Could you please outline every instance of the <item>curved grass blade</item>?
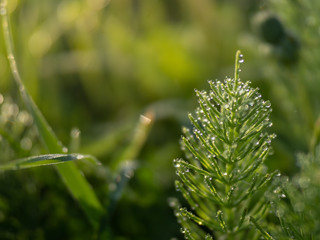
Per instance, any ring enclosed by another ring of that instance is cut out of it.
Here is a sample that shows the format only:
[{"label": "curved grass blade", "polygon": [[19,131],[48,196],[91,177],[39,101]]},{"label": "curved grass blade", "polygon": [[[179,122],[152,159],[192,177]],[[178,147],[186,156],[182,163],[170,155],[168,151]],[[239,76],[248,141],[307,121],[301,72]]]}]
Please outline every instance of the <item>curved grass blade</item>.
[{"label": "curved grass blade", "polygon": [[89,161],[97,163],[97,161],[94,157],[90,155],[74,154],[45,154],[47,155],[42,155],[29,157],[12,161],[10,161],[0,165],[0,170],[4,171],[9,170],[17,170],[43,166],[59,164],[75,160],[89,160]]},{"label": "curved grass blade", "polygon": [[[13,51],[13,47],[10,28],[9,25],[9,19],[7,11],[7,0],[1,0],[0,8],[5,44],[9,62],[13,77],[18,87],[24,102],[33,118],[41,138],[49,153],[55,153],[64,154],[66,153],[65,149],[56,136],[40,111],[25,88],[19,73]],[[99,225],[100,219],[104,212],[101,204],[95,194],[92,188],[74,163],[69,161],[69,162],[57,165],[57,170],[63,181],[72,195],[78,202],[86,214],[94,228],[97,229]]]},{"label": "curved grass blade", "polygon": [[110,164],[110,168],[116,169],[120,166],[122,162],[135,159],[140,151],[146,140],[151,129],[154,119],[154,114],[152,110],[150,110],[144,115],[140,115],[140,118],[136,127],[135,128],[134,133],[131,140],[129,144],[122,153],[114,162]]}]

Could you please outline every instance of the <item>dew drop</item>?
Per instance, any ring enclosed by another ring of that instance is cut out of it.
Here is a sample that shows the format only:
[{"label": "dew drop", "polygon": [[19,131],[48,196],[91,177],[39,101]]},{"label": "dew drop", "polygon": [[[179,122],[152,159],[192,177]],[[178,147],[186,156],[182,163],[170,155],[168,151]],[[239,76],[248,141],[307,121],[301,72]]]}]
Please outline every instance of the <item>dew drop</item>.
[{"label": "dew drop", "polygon": [[242,63],[244,62],[244,59],[241,59],[237,62]]},{"label": "dew drop", "polygon": [[175,168],[179,168],[181,165],[180,166],[180,161],[174,161],[174,166]]},{"label": "dew drop", "polygon": [[280,197],[282,198],[286,198],[286,195],[285,194],[281,194]]}]

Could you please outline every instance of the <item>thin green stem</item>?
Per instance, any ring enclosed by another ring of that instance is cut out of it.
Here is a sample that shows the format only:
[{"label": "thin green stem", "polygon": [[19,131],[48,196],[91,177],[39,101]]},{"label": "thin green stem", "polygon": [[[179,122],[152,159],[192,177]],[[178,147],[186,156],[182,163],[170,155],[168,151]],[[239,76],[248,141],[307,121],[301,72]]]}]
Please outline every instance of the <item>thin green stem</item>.
[{"label": "thin green stem", "polygon": [[235,66],[234,79],[237,80],[239,79],[239,72],[241,71],[239,71],[242,58],[242,55],[240,50],[237,50],[235,58]]},{"label": "thin green stem", "polygon": [[10,28],[10,24],[8,15],[7,10],[7,0],[1,0],[0,8],[0,12],[2,20],[2,25],[4,37],[6,52],[7,50],[7,55],[12,73],[15,81],[19,88],[20,93],[25,97],[26,93],[24,89],[24,86],[21,79],[17,66],[14,53]]}]

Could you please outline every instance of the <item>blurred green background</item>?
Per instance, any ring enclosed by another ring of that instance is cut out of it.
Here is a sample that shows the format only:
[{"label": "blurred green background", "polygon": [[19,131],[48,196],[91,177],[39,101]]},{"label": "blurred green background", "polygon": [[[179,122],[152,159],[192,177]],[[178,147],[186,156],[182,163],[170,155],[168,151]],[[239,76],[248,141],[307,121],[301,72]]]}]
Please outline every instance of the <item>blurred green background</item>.
[{"label": "blurred green background", "polygon": [[[317,15],[318,3],[311,7],[307,0],[288,3],[284,1],[228,0],[65,0],[58,1],[48,0],[10,0],[8,4],[15,49],[19,68],[26,87],[62,142],[72,150],[97,156],[104,166],[93,166],[83,163],[79,164],[101,201],[108,205],[113,181],[125,160],[135,160],[136,169],[115,208],[109,224],[114,239],[181,239],[180,228],[167,201],[169,197],[181,197],[174,190],[175,174],[171,160],[182,156],[179,145],[182,126],[190,126],[186,115],[197,106],[194,89],[208,89],[207,80],[233,76],[234,55],[239,48],[244,55],[245,62],[242,66],[241,80],[250,80],[255,87],[259,87],[264,99],[271,100],[274,110],[272,118],[274,124],[272,129],[278,136],[274,143],[274,152],[267,163],[271,169],[278,168],[285,174],[292,175],[296,170],[295,153],[311,151],[319,140],[320,124],[318,119],[320,86],[319,77],[319,19]],[[70,196],[52,167],[45,167],[37,169],[0,173],[0,239],[92,239],[92,230],[83,213]],[[45,152],[40,144],[36,133],[20,99],[7,62],[3,40],[1,35],[0,53],[0,162]],[[146,141],[136,159],[122,159],[123,153],[132,138],[140,114],[154,113],[154,123]],[[81,130],[81,141],[75,140]]]}]

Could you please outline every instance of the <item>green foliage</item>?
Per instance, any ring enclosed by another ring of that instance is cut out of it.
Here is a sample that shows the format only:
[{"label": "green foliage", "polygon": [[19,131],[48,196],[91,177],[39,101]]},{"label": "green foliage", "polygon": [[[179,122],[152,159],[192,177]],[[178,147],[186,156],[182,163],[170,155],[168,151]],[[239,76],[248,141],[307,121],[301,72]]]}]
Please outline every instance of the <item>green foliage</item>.
[{"label": "green foliage", "polygon": [[[319,15],[320,3],[307,0],[295,1],[270,0],[263,11],[259,11],[257,15],[253,20],[254,25],[259,32],[264,42],[261,46],[263,59],[261,63],[266,64],[266,53],[271,57],[267,63],[268,67],[262,71],[265,76],[267,88],[270,88],[268,97],[278,104],[274,107],[274,120],[278,126],[275,130],[278,136],[285,139],[284,144],[288,146],[289,150],[293,155],[298,151],[313,151],[315,147],[319,144],[319,118],[320,110],[318,98],[320,86],[319,80],[319,69],[320,59],[316,53],[319,51],[319,36],[318,29],[320,21]],[[272,43],[265,38],[263,33],[278,39],[276,43]]]},{"label": "green foliage", "polygon": [[[7,1],[2,0],[1,5],[2,25],[7,53],[13,76],[23,100],[28,109],[28,110],[34,121],[40,137],[49,153],[54,154],[62,154],[68,151],[63,146],[54,133],[44,117],[25,88],[20,76],[17,66],[13,49],[13,44],[7,11]],[[98,228],[101,217],[104,213],[102,206],[89,184],[73,162],[69,162],[65,161],[66,163],[57,166],[57,170],[69,191],[78,202],[95,228]],[[29,159],[27,160],[22,160],[18,165],[26,166],[26,164],[34,161]],[[47,154],[47,160],[52,160]],[[40,160],[44,161],[45,160],[42,156]],[[72,160],[77,158],[71,158]]]},{"label": "green foliage", "polygon": [[[300,196],[300,187],[290,180],[300,169],[295,160],[296,152],[310,152],[312,156],[319,141],[319,54],[319,2],[310,0],[288,1],[277,0],[273,1],[239,0],[235,1],[207,0],[164,0],[160,1],[122,0],[113,1],[105,0],[33,0],[29,1],[9,0],[8,5],[17,63],[26,88],[64,146],[68,148],[68,154],[77,153],[97,156],[103,165],[94,165],[84,161],[73,161],[92,187],[99,200],[110,216],[103,216],[100,233],[116,240],[136,239],[143,240],[158,240],[182,237],[175,218],[166,202],[168,196],[180,196],[179,192],[174,192],[174,172],[170,159],[181,154],[177,143],[181,125],[187,125],[186,112],[194,108],[192,89],[205,89],[206,79],[216,75],[219,79],[232,71],[232,52],[240,48],[246,54],[246,71],[240,74],[243,79],[253,80],[251,86],[260,88],[259,92],[272,103],[273,111],[271,115],[274,124],[269,131],[278,133],[273,145],[274,153],[267,162],[268,169],[279,169],[290,176],[287,183],[283,180],[275,180],[276,191],[266,195],[273,203],[265,219],[252,218],[246,213],[242,225],[251,221],[251,233],[255,227],[262,237],[289,238],[280,226],[289,226],[293,221],[299,231],[297,213],[291,212],[288,206],[289,193],[304,201],[305,193]],[[54,171],[56,165],[19,171],[6,171],[0,173],[0,239],[19,239],[92,239],[92,229],[82,210]],[[8,163],[13,159],[24,159],[48,154],[48,149],[40,141],[33,118],[22,104],[8,64],[3,41],[0,40],[0,93],[0,164]],[[155,122],[145,145],[144,141],[150,128],[141,120],[137,123],[140,114],[150,111],[155,113]],[[265,43],[261,43],[251,31],[249,22],[259,11],[264,11],[257,29]],[[287,216],[279,221],[276,209],[285,209]],[[224,220],[227,216],[219,214],[215,219]],[[260,196],[265,189],[260,189],[254,195]],[[304,231],[311,228],[301,225]]]},{"label": "green foliage", "polygon": [[[50,154],[29,157],[4,163],[0,166],[0,170],[18,170],[33,167],[38,167],[48,165],[56,165],[56,168],[61,178],[73,197],[84,211],[93,227],[94,232],[98,233],[99,237],[103,238],[110,235],[110,230],[104,219],[111,217],[109,213],[105,211],[90,185],[78,168],[72,161],[82,159],[89,159],[95,163],[99,162],[93,157],[88,155],[78,154],[66,154],[69,150],[62,145],[28,92],[23,83],[19,73],[13,49],[13,44],[9,22],[7,0],[0,1],[0,11],[6,49],[10,67],[16,84],[18,88],[23,101],[27,108],[37,130],[39,136],[44,146]],[[150,118],[142,116],[131,145],[124,150],[125,160],[130,160],[134,158],[143,144],[146,138],[150,124],[152,120]],[[113,195],[118,196],[114,201],[119,199],[119,196],[123,189],[126,181],[122,181],[124,173],[128,179],[133,167],[128,167],[120,175],[117,181],[122,182],[121,186],[116,186],[116,191],[111,196],[111,199]],[[3,129],[0,134],[7,138],[8,142],[17,148],[12,138]],[[1,94],[1,104],[3,101],[3,97]],[[122,162],[124,158],[120,158],[119,161]]]},{"label": "green foliage", "polygon": [[[299,154],[296,158],[294,165],[296,172],[290,174],[290,178],[284,177],[276,181],[277,188],[274,195],[269,196],[273,206],[274,216],[278,219],[276,224],[270,225],[268,231],[276,239],[319,239],[319,208],[317,202],[319,202],[319,145],[320,135],[319,81],[319,71],[320,57],[316,54],[319,50],[319,26],[320,20],[319,16],[320,4],[309,0],[293,1],[272,1],[268,5],[268,12],[285,26],[285,32],[289,35],[277,45],[268,46],[271,54],[277,58],[279,62],[267,71],[266,75],[270,81],[271,91],[270,98],[280,105],[275,115],[277,123],[280,127],[276,130],[280,138],[288,139],[284,143],[291,147],[294,154],[298,151],[309,152],[308,154]],[[283,61],[282,56],[293,62]],[[276,32],[277,27],[269,30]]]},{"label": "green foliage", "polygon": [[318,239],[320,235],[319,229],[320,225],[320,209],[318,205],[320,198],[320,186],[319,182],[320,164],[320,145],[315,150],[315,154],[299,154],[297,161],[300,168],[300,171],[290,180],[286,177],[277,178],[275,183],[278,187],[274,190],[274,194],[269,195],[274,215],[278,220],[278,224],[270,224],[268,227],[268,232],[274,236],[274,239]]},{"label": "green foliage", "polygon": [[270,186],[271,180],[276,173],[267,173],[264,163],[271,150],[270,145],[275,135],[267,133],[267,129],[272,125],[269,116],[271,112],[271,106],[269,101],[264,101],[257,89],[251,88],[249,82],[244,83],[239,79],[240,65],[243,61],[242,56],[238,50],[236,57],[235,78],[226,78],[224,82],[216,81],[210,81],[210,91],[195,91],[198,97],[199,107],[194,115],[190,114],[189,117],[193,127],[192,131],[186,128],[182,129],[184,134],[181,143],[187,159],[188,160],[176,159],[174,165],[180,180],[176,181],[176,187],[182,194],[192,209],[183,208],[177,203],[172,203],[179,221],[183,227],[182,231],[187,239],[203,239],[210,236],[216,239],[256,239],[258,235],[256,230],[251,227],[250,218],[256,225],[256,219],[263,222],[265,214],[269,207],[264,195]]},{"label": "green foliage", "polygon": [[[178,225],[166,202],[167,196],[174,194],[173,173],[170,158],[181,153],[177,143],[180,127],[187,119],[184,113],[190,109],[193,88],[199,88],[206,82],[197,80],[226,71],[233,56],[224,53],[236,50],[235,38],[245,27],[244,20],[248,15],[238,10],[249,4],[236,4],[208,1],[186,1],[176,0],[153,1],[103,0],[23,1],[9,0],[8,5],[17,63],[26,88],[64,146],[72,153],[90,154],[99,158],[103,165],[93,166],[84,161],[75,162],[90,184],[104,207],[109,207],[110,196],[118,182],[122,167],[129,158],[134,161],[135,171],[116,205],[109,225],[116,239],[166,239],[179,234]],[[85,227],[88,223],[80,209],[60,182],[51,167],[2,173],[1,195],[4,201],[12,202],[12,208],[1,209],[3,216],[1,225],[6,226],[1,232],[15,237],[36,239],[33,233],[40,233],[38,239],[90,239],[91,227]],[[6,99],[10,98],[25,112],[25,107],[20,102],[16,86],[13,81],[4,47],[0,40],[0,90]],[[146,145],[133,142],[139,115],[151,110],[155,112],[156,121]],[[48,153],[44,147],[38,144],[39,136],[30,139],[35,148],[21,156],[10,147],[4,137],[1,143],[8,154],[1,155],[1,159],[8,160],[40,155]],[[70,148],[70,134],[75,127],[82,131],[78,149]],[[20,199],[29,196],[33,203],[26,208]],[[51,221],[42,221],[43,215],[50,214]],[[17,137],[16,142],[18,147],[22,139]],[[36,190],[29,194],[30,185]],[[132,146],[139,148],[143,151],[132,150]],[[19,194],[12,185],[19,186]],[[10,188],[3,187],[11,181]],[[39,214],[29,214],[25,209]],[[42,209],[41,214],[33,209]],[[64,209],[68,209],[68,213],[62,213]],[[159,217],[154,218],[150,211]],[[12,136],[16,131],[9,131]]]}]

